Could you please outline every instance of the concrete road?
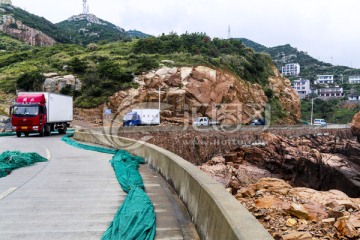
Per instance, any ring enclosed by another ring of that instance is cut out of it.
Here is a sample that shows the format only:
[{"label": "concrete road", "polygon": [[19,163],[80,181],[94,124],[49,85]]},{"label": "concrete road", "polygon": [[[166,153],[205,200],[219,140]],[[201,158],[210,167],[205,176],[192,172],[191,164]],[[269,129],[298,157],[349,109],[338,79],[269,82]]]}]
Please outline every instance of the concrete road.
[{"label": "concrete road", "polygon": [[[99,239],[107,228],[126,195],[121,189],[116,179],[112,168],[108,161],[111,155],[78,149],[70,146],[60,140],[60,134],[42,138],[34,135],[27,138],[5,137],[0,137],[0,153],[6,150],[18,150],[26,152],[37,152],[50,160],[45,163],[38,163],[32,166],[15,170],[8,176],[0,179],[0,239],[32,239],[36,240],[61,239]],[[184,207],[172,190],[161,177],[146,165],[139,168],[145,183],[146,191],[154,204],[157,217],[157,234],[156,239],[196,239],[197,235]]]}]

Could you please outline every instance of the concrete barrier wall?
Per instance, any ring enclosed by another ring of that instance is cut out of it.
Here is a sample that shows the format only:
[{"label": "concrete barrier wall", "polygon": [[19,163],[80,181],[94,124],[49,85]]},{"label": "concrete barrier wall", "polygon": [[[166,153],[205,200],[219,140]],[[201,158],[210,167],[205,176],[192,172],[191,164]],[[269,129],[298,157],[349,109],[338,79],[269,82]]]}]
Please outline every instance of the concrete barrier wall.
[{"label": "concrete barrier wall", "polygon": [[126,138],[98,133],[93,133],[88,130],[81,130],[75,132],[74,138],[79,141],[89,142],[126,150],[135,155],[141,156],[162,175],[175,190],[187,208],[201,239],[217,240],[222,239],[230,240],[234,239],[247,240],[262,240],[273,239],[271,236],[255,218],[220,184],[192,164],[180,157],[166,150],[151,144]]}]

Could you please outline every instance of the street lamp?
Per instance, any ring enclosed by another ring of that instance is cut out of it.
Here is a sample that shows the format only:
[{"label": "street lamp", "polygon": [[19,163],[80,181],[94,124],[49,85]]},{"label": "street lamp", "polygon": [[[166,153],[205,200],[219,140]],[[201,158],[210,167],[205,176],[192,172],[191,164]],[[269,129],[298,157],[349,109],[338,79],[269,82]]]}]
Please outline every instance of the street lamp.
[{"label": "street lamp", "polygon": [[318,97],[314,97],[316,98],[312,98],[311,101],[311,125],[313,125],[313,111],[314,99],[320,98]]}]

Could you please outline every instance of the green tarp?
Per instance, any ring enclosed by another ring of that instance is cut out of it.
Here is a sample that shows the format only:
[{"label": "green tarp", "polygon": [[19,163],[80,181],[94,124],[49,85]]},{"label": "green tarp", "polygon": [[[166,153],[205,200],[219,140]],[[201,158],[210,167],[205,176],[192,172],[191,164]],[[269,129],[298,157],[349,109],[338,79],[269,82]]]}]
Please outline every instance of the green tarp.
[{"label": "green tarp", "polygon": [[62,138],[62,140],[71,145],[82,149],[96,151],[106,153],[115,154],[110,162],[115,172],[116,177],[122,189],[127,193],[128,193],[126,198],[116,213],[112,222],[101,238],[103,240],[152,240],[155,238],[156,230],[156,216],[154,211],[154,207],[144,190],[144,184],[141,176],[138,170],[140,164],[145,163],[144,159],[140,157],[132,155],[124,150],[116,150],[79,143],[71,139],[69,135]]},{"label": "green tarp", "polygon": [[36,153],[22,153],[19,151],[4,151],[0,156],[0,177],[4,177],[11,173],[12,170],[23,167],[31,165],[37,162],[45,162],[48,160]]}]

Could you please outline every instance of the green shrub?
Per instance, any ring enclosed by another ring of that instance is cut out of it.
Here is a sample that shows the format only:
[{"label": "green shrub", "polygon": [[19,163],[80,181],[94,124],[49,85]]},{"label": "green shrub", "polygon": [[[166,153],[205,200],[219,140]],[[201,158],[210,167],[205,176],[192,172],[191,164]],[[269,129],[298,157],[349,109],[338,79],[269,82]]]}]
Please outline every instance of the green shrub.
[{"label": "green shrub", "polygon": [[44,83],[45,78],[42,73],[41,73],[37,71],[32,71],[34,72],[28,72],[21,75],[16,79],[16,83],[17,89],[21,89],[27,91],[41,91],[42,84]]}]

